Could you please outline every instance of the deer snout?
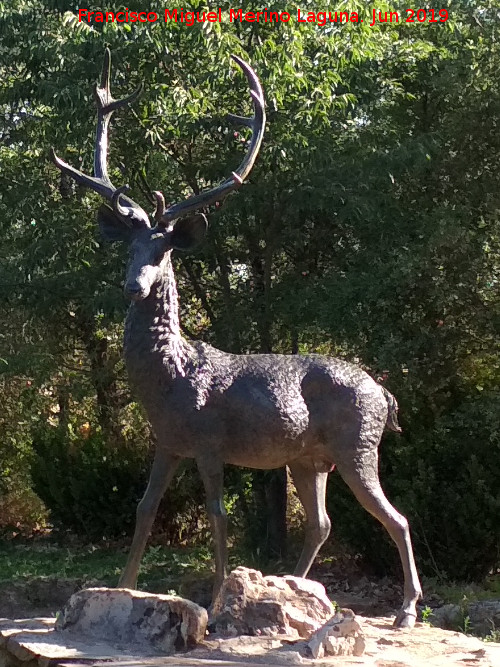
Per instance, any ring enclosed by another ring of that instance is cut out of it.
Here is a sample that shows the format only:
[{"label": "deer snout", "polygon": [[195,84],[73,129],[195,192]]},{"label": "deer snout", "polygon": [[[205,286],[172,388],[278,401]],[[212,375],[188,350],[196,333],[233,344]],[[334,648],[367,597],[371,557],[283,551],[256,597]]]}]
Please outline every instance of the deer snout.
[{"label": "deer snout", "polygon": [[130,299],[134,301],[140,301],[146,299],[149,295],[151,291],[151,287],[155,284],[158,278],[158,267],[147,263],[137,262],[131,264],[127,273],[124,288],[125,295]]},{"label": "deer snout", "polygon": [[130,282],[127,282],[124,287],[125,296],[134,301],[139,301],[145,299],[149,294],[150,290],[147,286],[142,285],[138,281],[134,281]]}]

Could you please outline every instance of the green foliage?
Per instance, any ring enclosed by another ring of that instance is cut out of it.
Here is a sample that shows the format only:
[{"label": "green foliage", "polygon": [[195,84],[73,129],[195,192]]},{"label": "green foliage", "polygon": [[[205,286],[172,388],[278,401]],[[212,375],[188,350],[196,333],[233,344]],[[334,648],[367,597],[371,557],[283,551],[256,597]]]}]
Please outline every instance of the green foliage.
[{"label": "green foliage", "polygon": [[32,391],[26,379],[11,380],[7,383],[5,378],[0,378],[0,392],[3,398],[2,411],[0,419],[0,534],[10,536],[20,534],[29,535],[44,526],[47,516],[43,505],[32,489],[29,468],[32,453],[31,446],[31,429],[34,423],[32,416],[38,419],[38,412],[43,404],[36,392]]},{"label": "green foliage", "polygon": [[33,444],[34,456],[31,471],[34,488],[51,513],[52,521],[90,539],[117,537],[129,532],[134,521],[136,505],[144,490],[147,478],[147,453],[135,447],[112,448],[98,432],[82,438],[49,426],[34,433]]},{"label": "green foliage", "polygon": [[[0,544],[0,564],[1,580],[19,581],[39,577],[48,577],[52,576],[101,581],[111,586],[115,586],[126,559],[126,549],[120,548],[114,541],[110,544],[71,544],[62,546],[49,540],[43,539],[25,544],[8,542]],[[156,586],[160,592],[166,592],[165,586],[159,587],[167,580],[175,586],[184,573],[191,572],[196,576],[209,560],[206,548],[174,549],[154,546],[148,548],[142,562],[139,577],[139,585],[142,590],[152,590]]]},{"label": "green foliage", "polygon": [[[461,581],[480,581],[498,567],[498,548],[500,537],[500,493],[497,467],[491,463],[498,460],[500,452],[500,432],[498,428],[498,412],[500,408],[500,395],[491,393],[465,401],[437,419],[433,429],[415,429],[405,442],[398,445],[398,435],[388,438],[382,449],[382,477],[386,492],[401,512],[409,517],[415,546],[421,571],[442,580],[446,577]],[[336,530],[370,560],[378,572],[386,572],[388,566],[398,568],[398,559],[396,549],[376,522],[359,508],[344,485],[336,479],[329,492],[329,506]]]},{"label": "green foliage", "polygon": [[[63,429],[52,426],[39,427],[33,434],[31,472],[33,488],[50,512],[50,520],[58,529],[69,529],[88,540],[110,539],[132,534],[137,504],[145,491],[152,456],[149,442],[133,431],[128,433],[114,445],[99,431],[87,431],[88,425],[84,427]],[[204,514],[204,498],[201,480],[193,463],[184,466],[163,498],[155,523],[155,530],[165,544],[195,544],[207,539],[208,527]]]},{"label": "green foliage", "polygon": [[493,642],[500,643],[500,630],[493,628],[490,632],[489,634],[484,637],[483,636],[483,641],[488,642]]},{"label": "green foliage", "polygon": [[415,541],[420,554],[422,564],[429,573],[434,569],[436,574],[444,572],[456,580],[480,580],[498,567],[498,548],[500,537],[500,491],[496,466],[500,453],[500,431],[498,427],[498,415],[500,408],[500,395],[496,393],[467,399],[437,421],[431,433],[418,432],[404,455],[406,468],[415,471],[407,489],[403,489],[401,483],[397,484],[401,509],[414,518]]},{"label": "green foliage", "polygon": [[56,576],[60,577],[94,579],[106,582],[115,586],[118,580],[119,568],[125,564],[126,554],[116,549],[115,545],[100,547],[93,546],[63,547],[41,541],[22,544],[6,542],[0,546],[0,569],[2,573],[1,580],[17,581],[37,577],[45,577]]},{"label": "green foliage", "polygon": [[433,613],[431,608],[430,607],[426,605],[422,610],[422,622],[425,624],[430,625],[430,617],[431,619]]}]

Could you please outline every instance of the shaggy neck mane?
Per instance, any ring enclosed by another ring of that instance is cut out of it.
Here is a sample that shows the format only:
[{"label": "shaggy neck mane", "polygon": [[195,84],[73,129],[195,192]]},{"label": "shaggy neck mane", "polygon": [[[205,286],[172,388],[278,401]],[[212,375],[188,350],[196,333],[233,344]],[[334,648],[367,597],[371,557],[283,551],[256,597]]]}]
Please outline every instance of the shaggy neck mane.
[{"label": "shaggy neck mane", "polygon": [[[185,366],[192,352],[192,347],[181,335],[179,319],[178,298],[176,283],[170,257],[166,256],[162,264],[163,271],[160,279],[152,286],[150,294],[146,299],[132,303],[127,316],[124,341],[125,353],[127,357],[135,357],[135,353],[141,354],[148,353],[155,357],[160,366],[168,368],[172,377],[185,376]],[[147,350],[142,349],[146,342]]]}]

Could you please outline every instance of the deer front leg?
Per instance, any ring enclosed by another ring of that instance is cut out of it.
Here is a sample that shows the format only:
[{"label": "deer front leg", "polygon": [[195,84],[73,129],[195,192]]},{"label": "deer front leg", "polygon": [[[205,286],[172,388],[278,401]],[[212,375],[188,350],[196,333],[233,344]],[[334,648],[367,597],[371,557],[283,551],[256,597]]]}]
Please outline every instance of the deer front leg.
[{"label": "deer front leg", "polygon": [[223,463],[215,459],[208,460],[206,458],[197,460],[197,465],[205,488],[207,512],[211,527],[215,550],[215,560],[216,570],[213,591],[212,604],[214,603],[220,590],[222,584],[227,574],[227,516],[224,504],[223,491]]},{"label": "deer front leg", "polygon": [[119,581],[119,587],[136,588],[139,567],[152,526],[161,500],[175,473],[181,460],[158,447],[156,451],[146,492],[137,507],[135,531],[127,562]]}]

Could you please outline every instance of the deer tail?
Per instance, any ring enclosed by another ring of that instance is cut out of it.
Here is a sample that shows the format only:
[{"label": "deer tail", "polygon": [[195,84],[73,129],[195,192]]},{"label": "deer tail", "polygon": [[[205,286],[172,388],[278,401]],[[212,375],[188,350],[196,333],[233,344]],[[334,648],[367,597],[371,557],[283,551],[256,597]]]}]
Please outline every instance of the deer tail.
[{"label": "deer tail", "polygon": [[402,429],[399,424],[397,416],[398,410],[398,406],[397,401],[393,395],[384,387],[381,385],[384,395],[387,401],[388,407],[388,413],[386,425],[386,429],[396,432],[402,432]]}]

